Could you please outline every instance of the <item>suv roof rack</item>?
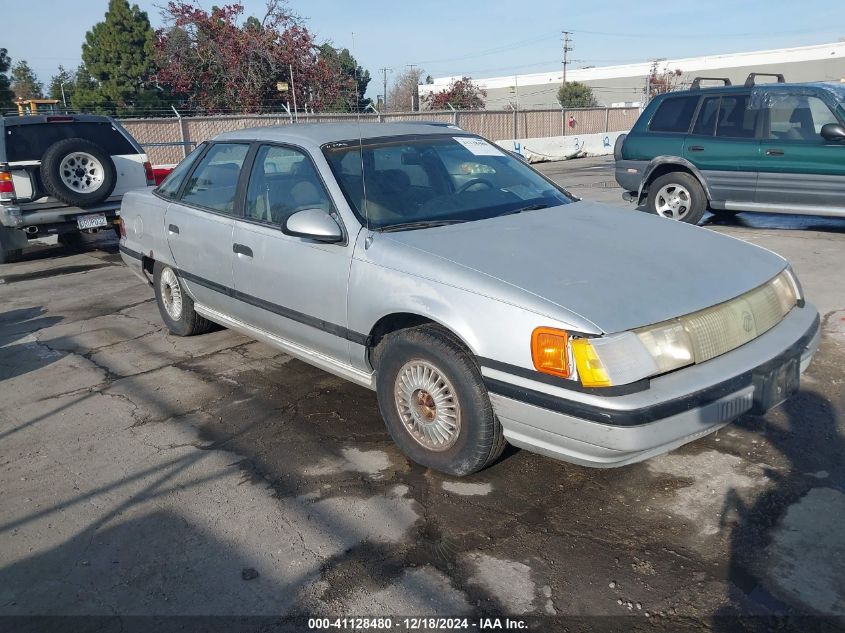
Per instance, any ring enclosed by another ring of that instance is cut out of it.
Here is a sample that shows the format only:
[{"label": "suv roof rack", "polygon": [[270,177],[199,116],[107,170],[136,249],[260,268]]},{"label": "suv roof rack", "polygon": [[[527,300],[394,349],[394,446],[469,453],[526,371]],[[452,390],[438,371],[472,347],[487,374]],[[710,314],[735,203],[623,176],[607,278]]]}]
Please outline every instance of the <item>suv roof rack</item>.
[{"label": "suv roof rack", "polygon": [[777,83],[785,83],[785,79],[783,74],[779,73],[769,73],[751,72],[748,76],[744,83],[744,87],[752,87],[756,84],[755,79],[759,76],[775,77],[777,79]]},{"label": "suv roof rack", "polygon": [[729,78],[717,77],[695,77],[690,87],[691,90],[696,90],[701,89],[701,81],[719,81],[723,82],[724,86],[730,86],[733,84]]}]

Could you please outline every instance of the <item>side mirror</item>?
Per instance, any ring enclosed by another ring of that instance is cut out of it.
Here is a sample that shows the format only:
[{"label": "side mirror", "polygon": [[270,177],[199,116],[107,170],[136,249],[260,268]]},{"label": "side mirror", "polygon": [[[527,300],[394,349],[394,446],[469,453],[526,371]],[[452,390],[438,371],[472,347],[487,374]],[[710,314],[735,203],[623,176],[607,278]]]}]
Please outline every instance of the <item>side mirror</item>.
[{"label": "side mirror", "polygon": [[837,142],[845,140],[845,126],[838,123],[828,123],[821,128],[820,134],[825,140]]},{"label": "side mirror", "polygon": [[343,240],[343,233],[340,226],[326,211],[316,208],[311,208],[298,211],[288,217],[282,228],[284,234],[327,243],[336,243]]}]

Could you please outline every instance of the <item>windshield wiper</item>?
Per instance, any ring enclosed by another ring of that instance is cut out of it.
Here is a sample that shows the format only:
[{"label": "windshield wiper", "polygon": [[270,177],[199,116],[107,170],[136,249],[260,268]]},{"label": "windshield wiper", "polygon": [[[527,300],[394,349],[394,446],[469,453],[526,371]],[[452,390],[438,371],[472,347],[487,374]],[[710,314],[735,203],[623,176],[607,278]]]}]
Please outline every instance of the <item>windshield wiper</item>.
[{"label": "windshield wiper", "polygon": [[417,221],[397,224],[378,229],[382,232],[392,232],[436,227],[450,225],[464,222],[467,220],[425,220],[421,221]]},{"label": "windshield wiper", "polygon": [[547,208],[551,205],[544,203],[537,203],[539,204],[530,205],[512,210],[500,214],[495,217],[499,217],[516,214],[526,211],[540,210],[541,209]]}]

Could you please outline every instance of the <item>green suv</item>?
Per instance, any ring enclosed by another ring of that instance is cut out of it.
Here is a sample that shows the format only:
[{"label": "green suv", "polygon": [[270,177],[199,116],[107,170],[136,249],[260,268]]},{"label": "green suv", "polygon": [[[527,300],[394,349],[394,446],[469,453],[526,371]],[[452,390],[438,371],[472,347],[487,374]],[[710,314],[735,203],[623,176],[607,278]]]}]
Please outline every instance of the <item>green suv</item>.
[{"label": "green suv", "polygon": [[[754,84],[759,73],[751,73],[743,86],[732,86],[728,79],[696,78],[689,90],[662,94],[651,101],[629,133],[618,140],[614,152],[616,161],[615,178],[625,192],[624,199],[640,204],[645,202],[651,214],[696,224],[707,210],[721,215],[745,211],[756,211],[845,217],[845,83],[784,83],[783,75],[775,75],[777,83]],[[723,86],[701,88],[701,81],[723,81]]]}]

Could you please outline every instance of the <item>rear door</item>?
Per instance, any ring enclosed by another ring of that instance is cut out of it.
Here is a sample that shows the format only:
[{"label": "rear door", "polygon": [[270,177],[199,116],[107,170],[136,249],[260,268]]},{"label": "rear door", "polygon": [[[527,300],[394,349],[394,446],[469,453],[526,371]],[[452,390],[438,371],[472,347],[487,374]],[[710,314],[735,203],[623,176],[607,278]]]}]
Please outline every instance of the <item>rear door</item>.
[{"label": "rear door", "polygon": [[750,93],[731,93],[727,94],[709,94],[703,99],[690,134],[687,138],[684,150],[684,157],[699,169],[707,184],[712,202],[721,203],[728,201],[741,202],[754,202],[760,160],[760,142],[758,132],[758,110],[750,108]]},{"label": "rear door", "polygon": [[820,134],[822,126],[828,123],[842,123],[821,97],[808,94],[777,94],[773,91],[767,100],[766,122],[762,144],[761,170],[757,193],[757,202],[772,205],[771,210],[776,211],[788,207],[800,211],[803,206],[807,212],[842,214],[845,210],[845,144],[826,141]]},{"label": "rear door", "polygon": [[310,157],[304,150],[290,146],[261,145],[256,153],[246,192],[243,215],[235,220],[234,235],[227,245],[233,257],[234,285],[236,290],[235,315],[241,321],[345,363],[349,363],[349,340],[364,343],[347,330],[347,287],[354,244],[348,242],[333,244],[322,243],[283,234],[281,228],[288,217],[299,210],[319,208],[336,215],[334,205]]},{"label": "rear door", "polygon": [[231,314],[233,281],[232,268],[232,236],[234,224],[235,203],[240,172],[250,147],[248,143],[216,143],[211,145],[188,177],[179,197],[167,207],[164,226],[169,246],[180,275],[197,302],[227,314]]}]

